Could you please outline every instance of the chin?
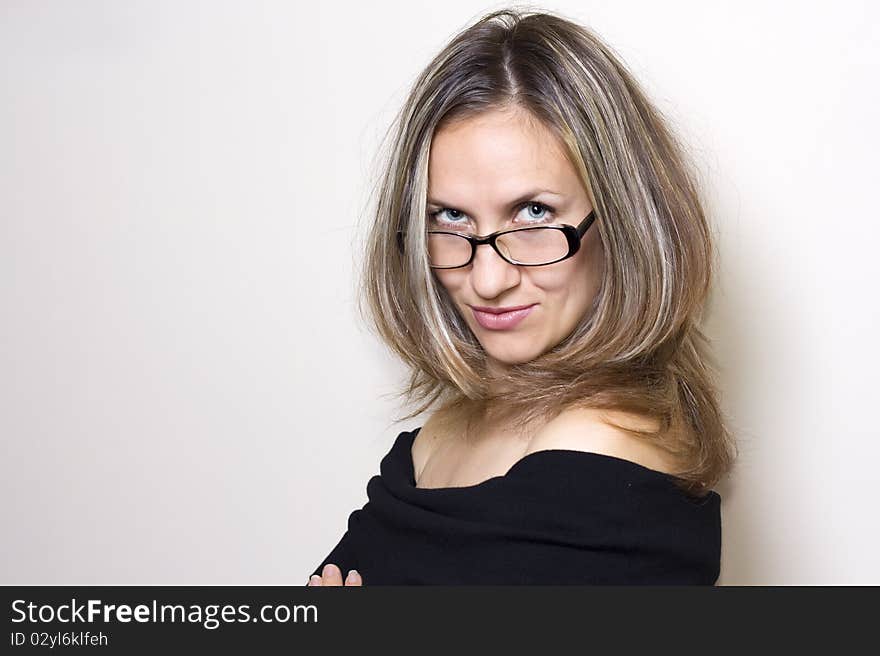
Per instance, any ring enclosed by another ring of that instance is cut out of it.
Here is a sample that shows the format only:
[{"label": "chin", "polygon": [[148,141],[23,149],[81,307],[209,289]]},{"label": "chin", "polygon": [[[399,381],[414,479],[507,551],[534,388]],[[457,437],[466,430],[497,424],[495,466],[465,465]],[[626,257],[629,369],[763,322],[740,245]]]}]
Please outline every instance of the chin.
[{"label": "chin", "polygon": [[522,364],[533,360],[541,355],[541,350],[534,350],[534,342],[527,344],[525,349],[513,351],[507,350],[500,352],[496,349],[484,349],[487,355],[502,366],[506,367],[518,364]]}]

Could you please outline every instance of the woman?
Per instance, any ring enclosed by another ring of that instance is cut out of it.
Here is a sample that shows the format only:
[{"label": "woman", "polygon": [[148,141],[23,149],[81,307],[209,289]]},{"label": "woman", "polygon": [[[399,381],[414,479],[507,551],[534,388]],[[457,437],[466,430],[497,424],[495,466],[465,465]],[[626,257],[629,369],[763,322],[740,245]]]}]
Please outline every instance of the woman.
[{"label": "woman", "polygon": [[416,584],[715,583],[719,574],[721,541],[720,496],[710,488],[733,467],[736,449],[717,401],[706,340],[699,327],[714,268],[711,236],[692,176],[672,132],[623,65],[593,33],[553,13],[494,11],[455,37],[419,77],[399,117],[368,243],[363,294],[378,334],[412,369],[406,394],[421,405],[404,420],[437,405],[423,426],[400,434],[367,487],[368,503],[350,515],[346,534],[313,573],[308,585]]}]

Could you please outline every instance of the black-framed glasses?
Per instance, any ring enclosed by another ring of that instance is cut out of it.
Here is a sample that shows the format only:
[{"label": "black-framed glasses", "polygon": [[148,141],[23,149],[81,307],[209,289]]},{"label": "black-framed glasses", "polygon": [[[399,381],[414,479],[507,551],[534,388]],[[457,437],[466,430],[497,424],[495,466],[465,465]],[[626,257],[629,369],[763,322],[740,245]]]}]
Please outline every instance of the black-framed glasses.
[{"label": "black-framed glasses", "polygon": [[[448,269],[465,267],[472,263],[478,245],[488,244],[508,263],[521,266],[543,266],[564,260],[578,253],[583,236],[595,220],[595,214],[593,209],[577,227],[565,224],[554,226],[530,226],[497,231],[483,237],[450,231],[429,230],[427,234],[428,256],[431,268]],[[398,248],[403,252],[405,231],[397,231]]]}]

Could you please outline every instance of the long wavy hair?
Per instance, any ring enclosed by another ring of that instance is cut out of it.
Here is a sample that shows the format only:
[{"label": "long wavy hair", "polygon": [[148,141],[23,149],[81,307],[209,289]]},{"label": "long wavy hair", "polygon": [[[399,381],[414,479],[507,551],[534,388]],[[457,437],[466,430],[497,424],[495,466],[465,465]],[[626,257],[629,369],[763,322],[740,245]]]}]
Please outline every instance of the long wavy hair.
[{"label": "long wavy hair", "polygon": [[[372,191],[377,195],[368,230],[358,308],[372,330],[410,369],[409,383],[396,395],[417,408],[398,420],[410,419],[431,407],[470,426],[481,417],[513,426],[547,421],[567,409],[576,407],[622,412],[651,419],[657,431],[607,423],[660,445],[680,463],[675,484],[700,497],[733,467],[737,448],[720,409],[710,345],[700,326],[715,269],[713,239],[684,150],[669,125],[618,57],[594,32],[555,13],[508,9],[490,12],[454,36],[418,76],[383,141],[385,155]],[[500,386],[488,367],[486,353],[429,266],[426,249],[426,213],[429,151],[434,133],[444,126],[488,111],[520,109],[552,130],[578,172],[597,215],[596,224],[604,250],[603,276],[592,307],[563,341],[533,360],[509,366]],[[406,231],[402,243],[397,243],[397,230]]]}]

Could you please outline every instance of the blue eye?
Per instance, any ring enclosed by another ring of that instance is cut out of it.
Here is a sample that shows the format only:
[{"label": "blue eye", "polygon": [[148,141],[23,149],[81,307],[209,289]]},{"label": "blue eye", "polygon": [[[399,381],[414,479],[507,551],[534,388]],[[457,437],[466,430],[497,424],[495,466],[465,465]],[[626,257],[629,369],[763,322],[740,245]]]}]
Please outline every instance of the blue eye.
[{"label": "blue eye", "polygon": [[[539,207],[544,213],[551,212],[551,208],[541,203],[535,202],[531,202],[526,205],[530,210],[534,207]],[[543,216],[539,217],[532,217],[534,218],[541,219],[546,218]]]},{"label": "blue eye", "polygon": [[462,222],[460,221],[441,221],[438,219],[439,215],[445,212],[448,213],[457,213],[463,216],[463,214],[458,210],[450,208],[440,208],[442,209],[429,213],[430,218],[442,223],[444,222],[449,223],[453,223],[457,224]]}]

